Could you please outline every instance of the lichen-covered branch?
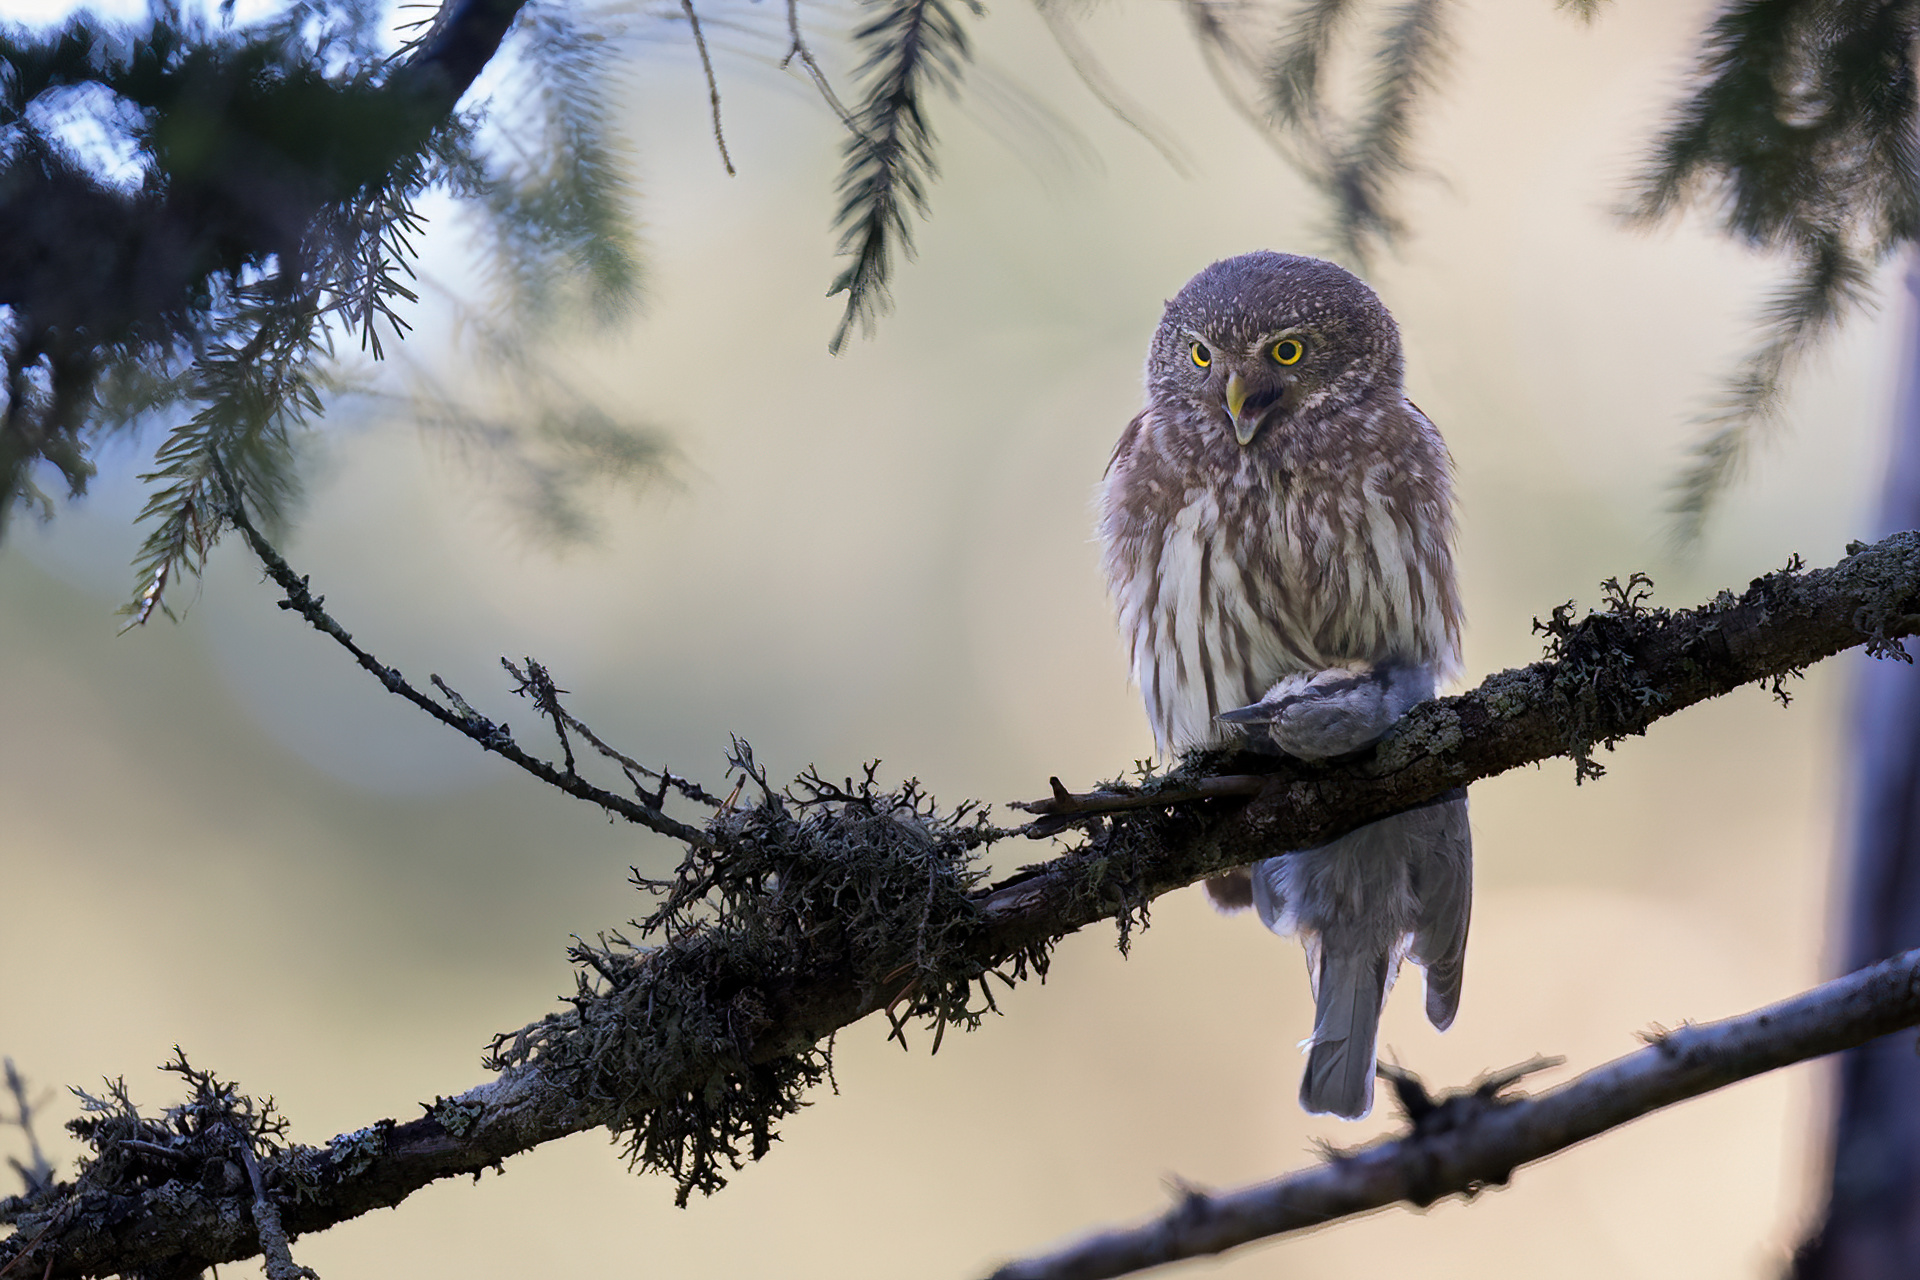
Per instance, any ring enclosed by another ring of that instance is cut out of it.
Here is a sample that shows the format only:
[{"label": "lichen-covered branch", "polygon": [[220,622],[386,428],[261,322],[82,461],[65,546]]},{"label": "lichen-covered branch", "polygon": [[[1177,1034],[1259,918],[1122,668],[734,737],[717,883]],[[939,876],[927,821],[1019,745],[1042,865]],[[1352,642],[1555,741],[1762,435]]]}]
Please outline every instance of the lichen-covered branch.
[{"label": "lichen-covered branch", "polygon": [[1231,1192],[1211,1194],[1189,1189],[1165,1215],[1141,1226],[1088,1237],[1050,1255],[1010,1263],[995,1272],[992,1280],[1104,1280],[1187,1258],[1215,1254],[1266,1237],[1314,1228],[1401,1202],[1424,1207],[1448,1195],[1472,1196],[1485,1187],[1505,1185],[1516,1169],[1669,1105],[1793,1063],[1855,1047],[1879,1036],[1920,1024],[1920,950],[1912,950],[1752,1013],[1648,1037],[1649,1045],[1535,1096],[1505,1095],[1502,1078],[1433,1099],[1405,1072],[1390,1075],[1409,1121],[1409,1130],[1284,1177]]},{"label": "lichen-covered branch", "polygon": [[[825,1071],[831,1033],[875,1011],[933,1026],[970,1025],[992,1008],[994,985],[1042,972],[1057,939],[1104,918],[1120,923],[1122,943],[1153,897],[1236,864],[1302,847],[1515,766],[1568,755],[1583,779],[1600,773],[1592,754],[1682,708],[1748,683],[1771,684],[1850,646],[1904,658],[1899,640],[1920,630],[1920,533],[1901,533],[1816,572],[1793,565],[1691,611],[1649,609],[1640,578],[1610,586],[1604,609],[1578,620],[1567,605],[1538,625],[1549,637],[1545,661],[1490,677],[1477,690],[1417,707],[1379,748],[1356,760],[1320,766],[1242,753],[1191,756],[1167,774],[1033,803],[1039,822],[1009,832],[969,805],[941,810],[912,782],[889,789],[868,774],[838,784],[812,772],[777,790],[739,743],[732,758],[741,786],[688,837],[686,858],[668,881],[641,885],[659,895],[639,946],[615,935],[573,948],[581,977],[567,1008],[495,1041],[492,1082],[320,1145],[263,1149],[259,1172],[292,1237],[397,1203],[435,1179],[483,1170],[518,1152],[586,1128],[607,1127],[624,1138],[635,1164],[671,1173],[684,1193],[717,1188],[729,1167],[766,1152],[775,1128]],[[164,1168],[131,1156],[120,1130],[93,1128],[91,1154],[75,1181],[1,1203],[0,1267],[64,1277],[123,1272],[182,1275],[260,1251],[248,1178],[223,1179],[213,1153],[182,1146]],[[1080,827],[1079,845],[990,886],[976,858],[986,843]],[[345,645],[390,688],[397,676],[352,644],[275,552],[268,565],[294,608]],[[537,775],[598,805],[577,774],[529,757]],[[412,699],[461,731],[471,709],[450,711],[422,695]]]}]

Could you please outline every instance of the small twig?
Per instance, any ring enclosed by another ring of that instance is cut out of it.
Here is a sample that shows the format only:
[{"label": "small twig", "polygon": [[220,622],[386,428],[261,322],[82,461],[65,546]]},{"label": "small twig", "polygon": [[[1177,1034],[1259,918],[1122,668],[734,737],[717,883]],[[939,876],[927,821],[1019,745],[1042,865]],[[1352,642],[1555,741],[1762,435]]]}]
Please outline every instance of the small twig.
[{"label": "small twig", "polygon": [[520,683],[514,692],[533,699],[538,709],[551,721],[563,750],[565,771],[568,776],[577,776],[576,762],[567,733],[566,717],[559,704],[559,696],[568,691],[557,688],[547,670],[530,657],[525,659],[526,668],[524,672],[504,656],[500,660],[502,666]]},{"label": "small twig", "polygon": [[[662,810],[669,788],[690,800],[718,808],[722,802],[693,780],[674,775],[668,768],[653,769],[624,754],[603,740],[583,721],[566,710],[555,697],[553,707],[567,728],[571,729],[602,755],[620,765],[639,797],[653,808]],[[525,682],[527,677],[507,659],[503,658],[502,663],[516,678]],[[660,785],[650,797],[640,777],[654,778]],[[536,665],[528,658],[530,666]]]},{"label": "small twig", "polygon": [[730,158],[722,127],[720,93],[698,15],[691,0],[681,0],[681,7],[689,21],[709,90],[714,137],[728,175],[735,176],[735,169]]},{"label": "small twig", "polygon": [[1102,814],[1162,807],[1210,799],[1255,796],[1273,780],[1269,775],[1219,775],[1201,778],[1190,786],[1170,786],[1154,790],[1098,790],[1086,793],[1070,793],[1056,776],[1049,779],[1054,794],[1038,801],[1012,802],[1010,807],[1042,816],[1020,830],[1031,838],[1048,837],[1084,819]]},{"label": "small twig", "polygon": [[489,742],[498,741],[508,743],[512,742],[509,726],[497,725],[474,708],[437,673],[430,673],[430,683],[441,692],[455,713],[463,719],[471,732],[469,737],[476,733]]},{"label": "small twig", "polygon": [[799,21],[798,0],[787,0],[787,16],[791,45],[779,65],[783,71],[796,59],[800,62],[827,104],[850,131],[858,135],[861,131],[855,119],[838,98],[829,81],[803,37]]},{"label": "small twig", "polygon": [[14,1098],[16,1115],[8,1123],[21,1130],[28,1144],[29,1162],[23,1165],[19,1160],[10,1158],[9,1163],[24,1182],[29,1196],[51,1189],[54,1179],[54,1167],[45,1155],[34,1128],[34,1106],[28,1098],[26,1083],[9,1057],[4,1060],[5,1085]]},{"label": "small twig", "polygon": [[1416,1133],[1439,1132],[1452,1127],[1471,1114],[1480,1102],[1500,1098],[1506,1089],[1530,1075],[1564,1065],[1564,1055],[1537,1055],[1512,1067],[1485,1072],[1463,1089],[1446,1090],[1437,1096],[1429,1093],[1420,1077],[1392,1062],[1380,1061],[1375,1072],[1390,1084],[1397,1105]]},{"label": "small twig", "polygon": [[295,1262],[292,1257],[288,1237],[282,1224],[278,1208],[267,1192],[258,1162],[252,1149],[252,1138],[250,1134],[236,1141],[251,1183],[254,1195],[252,1212],[265,1265],[264,1269],[269,1280],[321,1280],[316,1272]]},{"label": "small twig", "polygon": [[324,598],[311,594],[309,579],[296,573],[249,520],[231,478],[215,464],[225,495],[226,515],[245,538],[269,576],[286,594],[279,607],[300,614],[313,628],[334,639],[387,688],[484,747],[562,791],[595,804],[640,826],[698,846],[711,843],[706,833],[648,806],[594,785],[522,750],[506,731],[472,709],[436,675],[432,682],[454,701],[456,709],[449,709],[416,688],[395,668],[388,667],[359,645],[323,608]]}]

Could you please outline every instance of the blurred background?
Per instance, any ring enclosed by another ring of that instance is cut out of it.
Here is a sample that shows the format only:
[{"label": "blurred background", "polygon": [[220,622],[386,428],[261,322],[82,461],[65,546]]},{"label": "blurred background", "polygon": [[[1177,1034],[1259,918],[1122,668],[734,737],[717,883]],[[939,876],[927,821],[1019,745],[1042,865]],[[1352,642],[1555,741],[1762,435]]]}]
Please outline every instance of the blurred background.
[{"label": "blurred background", "polygon": [[[1251,249],[1324,250],[1318,200],[1220,98],[1174,6],[1131,0],[1088,15],[1086,38],[1188,159],[1184,177],[1089,95],[1030,9],[1004,4],[980,22],[967,102],[937,107],[944,171],[879,335],[830,358],[837,123],[764,41],[714,36],[735,178],[726,177],[703,118],[705,87],[684,27],[662,20],[619,104],[647,273],[641,312],[609,336],[568,335],[549,353],[569,385],[661,431],[675,452],[663,480],[600,498],[598,540],[558,551],[518,517],[484,460],[376,405],[342,408],[318,437],[310,497],[284,550],[358,639],[422,683],[431,671],[536,742],[496,659],[538,657],[597,731],[639,758],[718,785],[730,732],[774,769],[918,775],[944,800],[1010,801],[1115,775],[1152,750],[1097,574],[1089,500],[1115,437],[1139,405],[1139,369],[1162,302],[1205,263]],[[183,619],[118,636],[146,456],[107,452],[91,495],[44,525],[17,518],[0,555],[0,1048],[41,1089],[125,1075],[135,1099],[159,1108],[176,1084],[153,1070],[172,1048],[278,1102],[308,1143],[480,1083],[482,1044],[549,1011],[572,985],[565,945],[638,915],[627,868],[660,872],[674,851],[522,776],[389,695],[284,612],[237,539],[221,547]],[[1687,605],[1802,555],[1829,564],[1870,527],[1903,322],[1896,306],[1850,325],[1795,386],[1790,421],[1684,559],[1666,549],[1662,511],[1697,412],[1751,339],[1750,318],[1778,268],[1690,222],[1648,235],[1618,219],[1627,184],[1686,75],[1706,4],[1617,4],[1588,26],[1538,0],[1462,8],[1453,68],[1419,123],[1405,246],[1371,275],[1407,335],[1410,394],[1444,430],[1458,465],[1469,680],[1539,656],[1530,620],[1611,575],[1650,571],[1660,604]],[[837,1082],[720,1195],[676,1211],[669,1181],[631,1176],[604,1134],[578,1135],[300,1243],[298,1258],[327,1276],[977,1276],[1003,1258],[1164,1206],[1172,1179],[1218,1188],[1275,1175],[1394,1126],[1304,1117],[1294,1099],[1311,1009],[1300,949],[1185,892],[1160,900],[1127,961],[1103,927],[1062,943],[1049,982],[1015,991],[981,1032],[902,1052],[871,1019],[838,1037]],[[1604,758],[1606,778],[1577,788],[1564,761],[1474,787],[1478,893],[1464,1006],[1445,1037],[1419,1016],[1416,981],[1389,1002],[1384,1050],[1437,1086],[1543,1053],[1567,1055],[1556,1080],[1637,1047],[1636,1031],[1743,1012],[1819,980],[1844,782],[1838,750],[1851,658],[1812,669],[1785,710],[1755,688],[1688,712]],[[1386,1213],[1196,1266],[1224,1276],[1772,1276],[1816,1208],[1819,1065],[1769,1075],[1598,1139],[1468,1203]],[[427,305],[409,358],[458,378],[449,316]],[[471,260],[458,222],[427,238],[425,272],[457,288]],[[41,1136],[70,1173],[64,1091],[42,1109]],[[811,12],[833,74],[849,10]],[[1028,844],[992,850],[1002,871],[1051,853]],[[737,18],[778,32],[768,0]]]}]

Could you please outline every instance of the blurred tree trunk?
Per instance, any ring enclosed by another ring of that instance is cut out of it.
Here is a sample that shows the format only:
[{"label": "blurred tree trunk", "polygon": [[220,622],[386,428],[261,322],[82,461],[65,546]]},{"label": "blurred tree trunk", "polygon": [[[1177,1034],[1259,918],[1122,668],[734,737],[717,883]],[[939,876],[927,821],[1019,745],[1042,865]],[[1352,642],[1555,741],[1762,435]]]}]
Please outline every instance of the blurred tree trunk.
[{"label": "blurred tree trunk", "polygon": [[[1920,1052],[1911,1033],[1899,1033],[1850,1051],[1842,1056],[1832,1140],[1830,1196],[1824,1219],[1801,1247],[1792,1272],[1796,1280],[1908,1280],[1920,1274]],[[1858,671],[1853,712],[1851,858],[1835,958],[1848,972],[1920,943],[1920,667],[1892,661],[1871,661]],[[1896,403],[1880,530],[1920,529],[1920,254],[1911,258],[1906,283],[1908,357]]]}]

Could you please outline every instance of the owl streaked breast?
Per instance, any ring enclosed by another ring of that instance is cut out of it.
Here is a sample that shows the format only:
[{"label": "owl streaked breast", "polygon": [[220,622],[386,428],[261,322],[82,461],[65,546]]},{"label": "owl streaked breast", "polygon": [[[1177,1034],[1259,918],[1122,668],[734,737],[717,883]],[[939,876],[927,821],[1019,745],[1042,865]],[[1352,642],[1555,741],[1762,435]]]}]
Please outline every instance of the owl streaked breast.
[{"label": "owl streaked breast", "polygon": [[1394,383],[1304,406],[1245,449],[1221,426],[1182,419],[1178,406],[1149,405],[1123,433],[1103,481],[1098,508],[1106,566],[1131,662],[1161,754],[1224,740],[1215,715],[1256,701],[1281,677],[1353,664],[1401,662],[1431,667],[1442,681],[1458,672],[1460,613],[1451,561],[1450,462],[1438,432]]}]

